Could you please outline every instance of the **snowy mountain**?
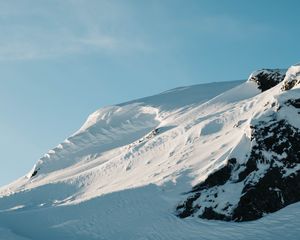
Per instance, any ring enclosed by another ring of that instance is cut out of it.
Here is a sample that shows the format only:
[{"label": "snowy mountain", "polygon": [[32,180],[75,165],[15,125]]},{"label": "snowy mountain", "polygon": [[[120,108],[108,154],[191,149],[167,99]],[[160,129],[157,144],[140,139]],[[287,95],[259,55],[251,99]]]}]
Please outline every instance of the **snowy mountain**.
[{"label": "snowy mountain", "polygon": [[275,69],[264,69],[252,73],[247,81],[224,82],[204,84],[174,89],[157,95],[113,106],[102,108],[91,115],[79,130],[41,158],[27,175],[0,189],[0,239],[165,239],[258,239],[298,239],[300,234],[300,180],[300,65],[294,65],[287,70]]}]

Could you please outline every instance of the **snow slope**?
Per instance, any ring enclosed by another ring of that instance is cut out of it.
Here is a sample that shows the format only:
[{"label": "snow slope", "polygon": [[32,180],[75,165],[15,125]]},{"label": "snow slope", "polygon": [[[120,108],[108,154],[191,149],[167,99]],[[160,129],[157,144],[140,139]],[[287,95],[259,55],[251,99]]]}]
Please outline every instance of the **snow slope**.
[{"label": "snow slope", "polygon": [[[297,78],[297,67],[293,67],[287,74],[286,79],[268,90],[262,91],[257,81],[212,83],[174,89],[154,96],[100,109],[91,115],[80,129],[61,144],[42,157],[27,175],[0,189],[0,239],[221,239],[256,239],[258,235],[263,239],[298,239],[300,234],[300,205],[296,203],[256,221],[243,223],[203,220],[192,214],[183,219],[177,216],[178,206],[188,198],[192,189],[227,164],[229,159],[233,157],[237,158],[239,163],[247,162],[252,147],[250,126],[259,118],[265,118],[266,110],[270,112],[272,108],[265,105],[275,101],[284,102],[300,94],[296,85],[289,92],[282,90],[288,80]],[[224,188],[218,188],[218,205],[214,210],[220,214],[228,201],[232,205],[231,210],[238,204],[241,197],[242,183],[229,184]],[[289,106],[280,111],[281,118],[286,119],[295,126],[299,125],[295,112]],[[210,202],[197,197],[198,204],[204,209]],[[298,81],[293,81],[294,86]]]}]

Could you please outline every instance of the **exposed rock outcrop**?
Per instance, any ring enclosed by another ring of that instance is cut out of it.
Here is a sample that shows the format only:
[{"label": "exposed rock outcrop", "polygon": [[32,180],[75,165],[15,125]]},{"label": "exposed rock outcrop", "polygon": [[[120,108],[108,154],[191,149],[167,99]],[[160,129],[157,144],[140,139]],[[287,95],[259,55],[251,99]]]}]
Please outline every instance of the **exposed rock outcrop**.
[{"label": "exposed rock outcrop", "polygon": [[248,81],[252,81],[256,83],[257,83],[258,87],[262,92],[267,90],[275,86],[284,80],[285,76],[286,70],[278,69],[261,69],[263,70],[259,70],[252,73],[249,78]]},{"label": "exposed rock outcrop", "polygon": [[269,213],[273,213],[290,204],[300,201],[300,125],[295,118],[299,115],[300,101],[300,96],[299,92],[285,92],[295,88],[300,81],[300,66],[296,65],[289,69],[285,78],[281,71],[273,70],[261,70],[252,75],[249,80],[257,82],[261,90],[264,91],[276,85],[282,81],[281,90],[274,95],[273,103],[262,104],[263,107],[260,113],[255,116],[249,127],[251,129],[250,146],[249,153],[246,159],[229,158],[226,164],[210,174],[204,181],[198,184],[189,192],[185,201],[178,205],[177,209],[177,213],[179,217],[183,218],[191,216],[196,216],[201,218],[228,221],[248,221],[258,219]]},{"label": "exposed rock outcrop", "polygon": [[[284,120],[277,121],[275,118],[268,122],[261,122],[255,126],[252,126],[253,131],[252,136],[253,147],[249,158],[246,164],[239,164],[236,159],[229,159],[226,165],[210,175],[204,182],[195,186],[190,193],[191,195],[186,201],[177,207],[178,212],[178,216],[184,218],[193,215],[197,215],[201,218],[231,221],[243,221],[254,220],[260,218],[266,214],[274,212],[290,204],[300,201],[300,131]],[[217,195],[223,191],[227,191],[228,185],[235,185],[242,184],[242,189],[238,203],[234,206],[228,200],[228,208],[218,211],[217,206],[221,200]],[[200,199],[202,194],[207,195],[205,199]],[[238,178],[232,178],[236,174]]]}]

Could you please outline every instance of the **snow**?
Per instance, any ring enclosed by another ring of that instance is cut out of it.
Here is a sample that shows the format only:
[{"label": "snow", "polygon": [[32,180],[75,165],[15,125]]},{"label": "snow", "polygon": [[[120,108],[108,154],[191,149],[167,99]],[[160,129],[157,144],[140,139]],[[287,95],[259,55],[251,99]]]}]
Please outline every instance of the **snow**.
[{"label": "snow", "polygon": [[[276,213],[267,216],[260,220],[254,222],[240,223],[229,223],[217,221],[212,221],[190,218],[183,220],[174,216],[173,209],[169,207],[177,200],[172,198],[174,193],[170,191],[171,185],[164,191],[160,188],[154,185],[150,185],[146,187],[127,190],[110,194],[76,205],[47,208],[33,211],[17,212],[9,214],[1,215],[0,221],[8,230],[10,226],[18,229],[15,233],[20,238],[10,238],[13,239],[72,239],[76,240],[85,239],[103,239],[108,240],[112,239],[116,240],[131,239],[146,239],[150,240],[155,239],[190,240],[195,239],[242,239],[255,240],[258,236],[262,239],[284,239],[295,240],[299,239],[300,232],[299,228],[300,206],[299,204],[292,205]],[[2,231],[0,239],[7,240],[10,233],[7,229]],[[14,226],[18,218],[18,227]]]},{"label": "snow", "polygon": [[[264,111],[264,106],[267,102],[282,101],[283,96],[280,85],[262,93],[254,82],[243,82],[237,81],[206,84],[174,89],[157,95],[117,105],[103,108],[90,115],[82,127],[75,133],[40,159],[29,174],[0,189],[0,239],[110,239],[173,239],[257,239],[257,235],[263,239],[298,239],[300,232],[300,204],[295,204],[255,222],[242,223],[229,223],[203,220],[195,218],[180,219],[175,215],[176,205],[186,198],[185,193],[202,180],[225,164],[229,158],[236,157],[243,163],[250,148],[250,125],[255,119],[270,114]],[[221,209],[229,198],[233,203],[241,193],[241,186],[226,184],[224,188],[224,193],[219,195]],[[33,171],[37,171],[36,175],[31,177]],[[295,88],[295,95],[299,94]]]}]

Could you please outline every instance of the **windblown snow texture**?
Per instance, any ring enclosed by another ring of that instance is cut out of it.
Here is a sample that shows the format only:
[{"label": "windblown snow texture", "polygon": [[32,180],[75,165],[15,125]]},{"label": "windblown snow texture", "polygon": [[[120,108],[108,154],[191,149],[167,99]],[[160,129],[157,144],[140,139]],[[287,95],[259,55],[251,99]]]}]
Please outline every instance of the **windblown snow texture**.
[{"label": "windblown snow texture", "polygon": [[300,231],[300,145],[300,119],[300,65],[295,65],[286,70],[259,70],[250,75],[248,81],[221,82],[177,88],[160,94],[101,109],[90,115],[82,127],[75,133],[39,159],[27,175],[0,189],[0,239],[29,239],[33,240],[64,239],[80,240],[85,239],[181,239],[258,239],[299,239]]}]

